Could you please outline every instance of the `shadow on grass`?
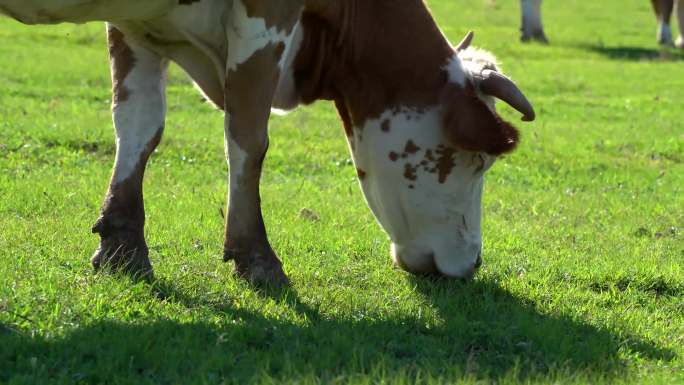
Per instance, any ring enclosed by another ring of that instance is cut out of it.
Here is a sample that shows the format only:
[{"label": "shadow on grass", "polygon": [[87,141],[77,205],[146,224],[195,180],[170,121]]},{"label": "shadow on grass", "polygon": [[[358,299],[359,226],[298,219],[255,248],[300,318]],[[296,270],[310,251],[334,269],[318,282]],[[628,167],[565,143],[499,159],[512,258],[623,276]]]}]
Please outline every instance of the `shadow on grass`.
[{"label": "shadow on grass", "polygon": [[33,383],[229,383],[244,384],[265,382],[326,383],[341,380],[366,379],[360,383],[390,382],[419,383],[430,377],[441,383],[452,383],[465,376],[494,381],[507,378],[531,379],[556,373],[567,373],[604,379],[623,374],[626,369],[620,359],[620,352],[631,351],[645,359],[672,360],[675,354],[648,342],[592,326],[582,321],[556,315],[546,315],[536,310],[534,304],[515,297],[492,282],[478,281],[466,284],[452,281],[412,278],[412,282],[428,304],[434,307],[443,321],[436,327],[425,323],[420,314],[392,319],[359,313],[350,315],[348,319],[331,318],[299,299],[296,292],[289,289],[264,294],[287,306],[300,316],[297,321],[283,320],[244,310],[230,303],[211,303],[200,297],[189,296],[168,282],[157,282],[153,288],[160,297],[191,309],[206,308],[213,314],[200,321],[183,323],[175,320],[159,319],[137,323],[102,321],[70,331],[63,337],[49,339],[0,332],[0,383],[11,379]]},{"label": "shadow on grass", "polygon": [[615,46],[611,47],[600,45],[579,45],[577,48],[600,54],[610,59],[615,60],[644,61],[659,61],[668,62],[684,60],[684,51],[677,50],[673,48],[669,49],[665,48],[649,48],[626,46]]}]

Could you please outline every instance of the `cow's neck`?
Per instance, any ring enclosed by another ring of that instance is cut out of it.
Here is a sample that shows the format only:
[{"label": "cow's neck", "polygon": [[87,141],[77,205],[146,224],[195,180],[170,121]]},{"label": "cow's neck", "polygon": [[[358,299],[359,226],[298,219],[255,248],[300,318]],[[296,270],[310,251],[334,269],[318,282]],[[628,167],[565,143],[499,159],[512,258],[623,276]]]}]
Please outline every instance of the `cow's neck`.
[{"label": "cow's neck", "polygon": [[390,1],[347,0],[335,2],[323,12],[304,12],[301,22],[305,33],[294,66],[294,73],[298,92],[302,101],[308,103],[321,99],[334,100],[345,123],[347,133],[351,134],[352,127],[362,127],[367,119],[377,118],[386,110],[400,107],[423,108],[438,104],[438,91],[448,80],[448,74],[443,69],[453,55],[452,48],[437,26],[424,3],[418,0]]}]

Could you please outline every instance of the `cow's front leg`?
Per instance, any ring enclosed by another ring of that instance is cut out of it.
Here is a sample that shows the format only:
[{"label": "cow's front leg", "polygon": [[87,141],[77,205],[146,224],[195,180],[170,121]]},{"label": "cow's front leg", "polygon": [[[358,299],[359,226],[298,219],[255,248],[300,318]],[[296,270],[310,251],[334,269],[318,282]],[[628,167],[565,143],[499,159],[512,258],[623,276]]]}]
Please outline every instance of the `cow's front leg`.
[{"label": "cow's front leg", "polygon": [[673,46],[673,38],[670,25],[671,15],[673,10],[674,0],[651,0],[652,6],[658,20],[657,39],[658,43],[662,45],[669,46]]},{"label": "cow's front leg", "polygon": [[167,62],[156,54],[129,40],[115,27],[108,25],[108,34],[113,86],[113,118],[115,127],[117,152],[113,173],[107,194],[102,208],[101,215],[92,230],[101,236],[100,246],[92,258],[92,263],[95,269],[107,268],[112,271],[120,271],[141,276],[151,276],[152,269],[148,256],[148,250],[144,237],[144,227],[145,219],[142,184],[145,168],[149,157],[160,141],[163,132],[165,111],[164,81]]},{"label": "cow's front leg", "polygon": [[676,4],[676,11],[678,22],[679,36],[677,39],[676,46],[681,49],[684,49],[684,0],[678,0]]},{"label": "cow's front leg", "polygon": [[548,43],[548,40],[545,35],[542,22],[541,5],[542,0],[521,0],[521,40],[524,41],[536,40],[544,43]]},{"label": "cow's front leg", "polygon": [[226,83],[226,109],[225,132],[226,149],[230,172],[229,204],[224,249],[224,260],[234,260],[237,274],[255,284],[287,284],[288,280],[283,271],[282,265],[269,243],[266,232],[261,210],[259,188],[262,165],[268,146],[268,133],[267,128],[271,105],[278,78],[278,59],[282,53],[282,45],[268,44],[242,63],[235,63],[228,71]]}]

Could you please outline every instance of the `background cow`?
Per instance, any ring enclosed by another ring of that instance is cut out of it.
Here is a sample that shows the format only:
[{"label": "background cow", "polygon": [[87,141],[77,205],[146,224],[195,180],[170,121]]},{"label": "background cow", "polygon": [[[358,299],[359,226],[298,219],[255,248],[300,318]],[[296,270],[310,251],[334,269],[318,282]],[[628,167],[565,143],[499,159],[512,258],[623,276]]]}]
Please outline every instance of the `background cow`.
[{"label": "background cow", "polygon": [[198,0],[100,1],[84,3],[76,0],[0,0],[0,11],[27,24],[107,20],[113,87],[113,109],[117,148],[114,171],[100,217],[92,230],[101,236],[100,246],[91,260],[96,270],[104,267],[145,275],[152,274],[144,232],[145,218],[142,183],[147,161],[163,136],[166,110],[165,83],[168,60],[173,60],[186,70],[209,100],[225,111],[225,147],[230,169],[229,208],[225,235],[224,260],[234,260],[238,274],[253,282],[287,282],[281,263],[269,243],[261,210],[259,187],[263,161],[268,147],[268,119],[271,108],[289,109],[321,99],[334,101],[343,122],[362,189],[373,212],[392,240],[392,255],[397,265],[415,273],[439,273],[453,277],[471,277],[481,263],[481,206],[484,173],[501,154],[512,151],[518,143],[518,130],[495,114],[494,97],[502,99],[521,112],[526,120],[534,120],[534,110],[512,81],[500,74],[492,56],[466,49],[472,39],[472,33],[457,47],[453,47],[440,31],[423,1],[359,0],[336,1]]},{"label": "background cow", "polygon": [[[684,0],[656,0],[651,0],[652,5],[658,21],[657,39],[659,44],[673,46],[673,37],[670,25],[671,17],[675,5],[675,1],[677,2],[677,16],[680,35],[676,42],[676,46],[684,49]],[[521,0],[521,41],[527,41],[534,40],[547,43],[548,40],[544,32],[541,13],[541,4],[542,0]]]}]

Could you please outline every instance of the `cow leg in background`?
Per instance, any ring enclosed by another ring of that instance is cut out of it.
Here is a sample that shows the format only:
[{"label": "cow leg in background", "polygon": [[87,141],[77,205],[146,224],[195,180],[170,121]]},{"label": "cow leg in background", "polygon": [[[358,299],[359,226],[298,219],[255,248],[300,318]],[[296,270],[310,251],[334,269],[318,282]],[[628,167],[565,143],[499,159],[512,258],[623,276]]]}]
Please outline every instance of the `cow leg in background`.
[{"label": "cow leg in background", "polygon": [[144,237],[144,227],[145,219],[142,184],[145,168],[149,157],[160,141],[164,127],[165,109],[164,83],[167,62],[154,53],[126,39],[122,33],[112,25],[108,25],[108,34],[113,86],[113,118],[115,127],[117,150],[115,164],[108,192],[103,205],[100,218],[94,226],[93,231],[101,236],[100,246],[92,258],[94,269],[107,268],[113,271],[120,271],[142,276],[151,276],[152,269],[148,256],[148,250]]},{"label": "cow leg in background", "polygon": [[670,25],[671,16],[673,9],[673,0],[651,0],[652,5],[658,21],[657,40],[660,45],[673,45],[673,40]]},{"label": "cow leg in background", "polygon": [[684,49],[684,0],[678,0],[676,6],[676,11],[678,22],[679,36],[675,45],[679,48]]},{"label": "cow leg in background", "polygon": [[543,29],[541,14],[541,0],[521,0],[521,9],[522,19],[521,34],[521,41],[527,41],[534,40],[546,43],[548,42]]},{"label": "cow leg in background", "polygon": [[230,171],[229,205],[224,248],[224,260],[234,260],[237,274],[255,284],[287,284],[287,278],[284,273],[280,262],[268,241],[260,205],[259,185],[263,162],[268,146],[268,122],[271,104],[279,76],[278,61],[283,49],[283,44],[276,45],[271,43],[250,56],[246,61],[229,66],[226,84],[226,113],[225,132],[226,148]]}]

